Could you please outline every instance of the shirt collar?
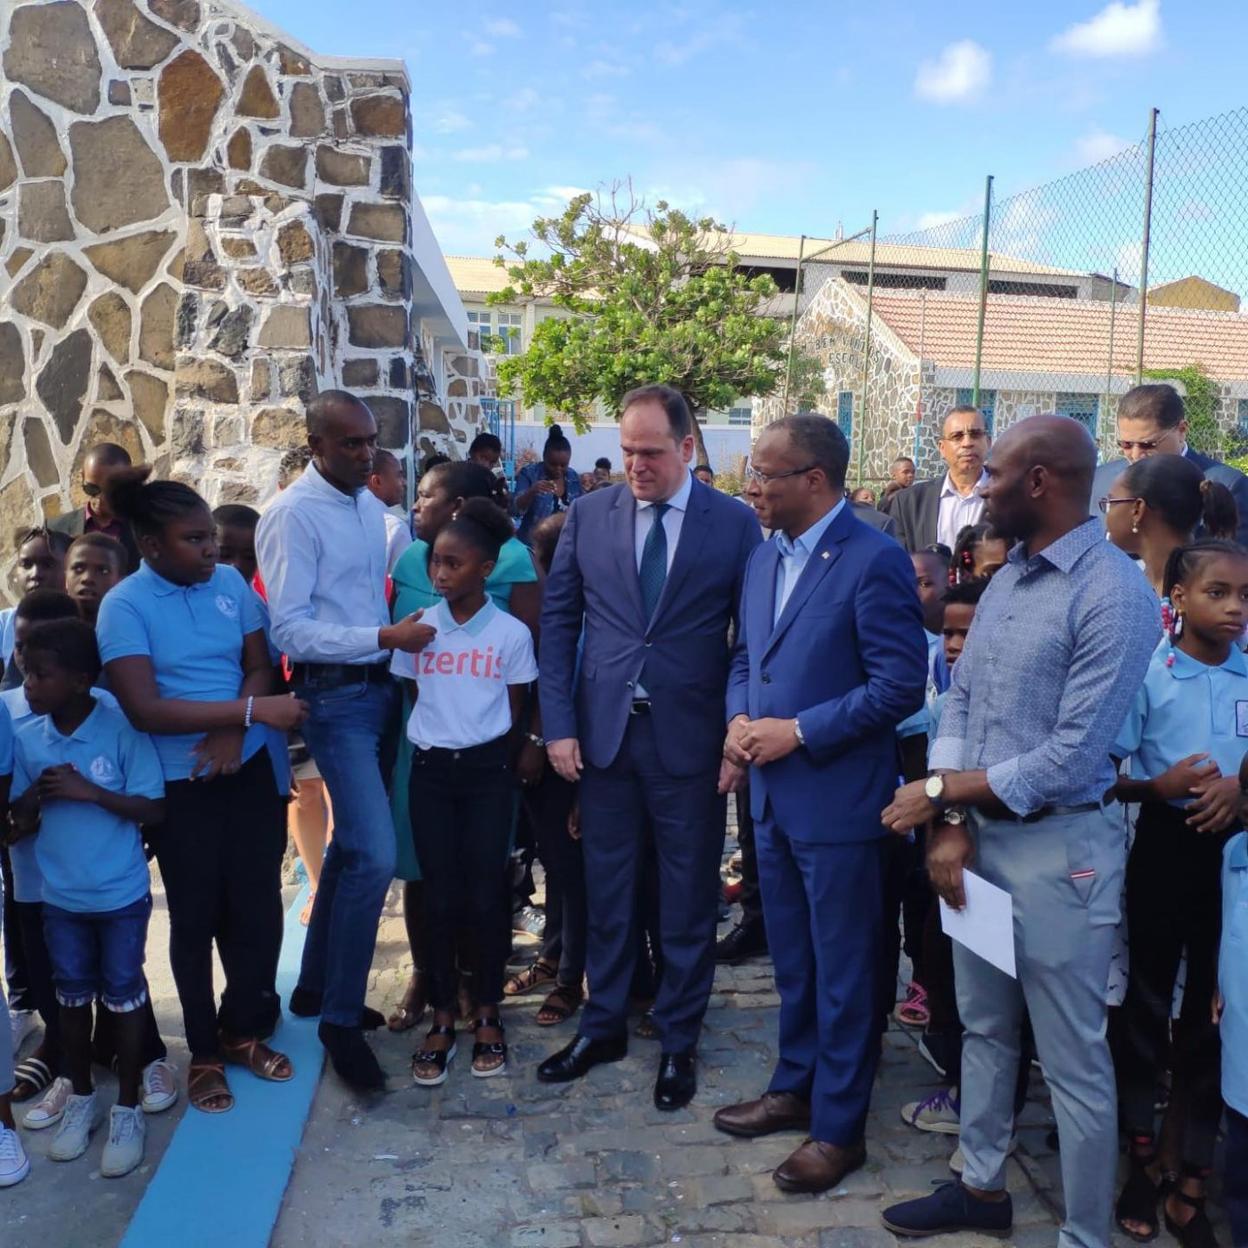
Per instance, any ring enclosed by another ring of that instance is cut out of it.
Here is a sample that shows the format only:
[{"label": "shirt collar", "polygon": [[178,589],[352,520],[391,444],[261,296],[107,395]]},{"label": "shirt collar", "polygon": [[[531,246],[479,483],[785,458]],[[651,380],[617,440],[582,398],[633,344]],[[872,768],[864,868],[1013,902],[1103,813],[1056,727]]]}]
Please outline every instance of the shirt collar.
[{"label": "shirt collar", "polygon": [[[691,472],[686,472],[684,483],[678,491],[671,498],[664,500],[670,508],[682,512],[686,511],[692,490],[693,478]],[[645,510],[655,505],[653,501],[637,501],[637,511]]]},{"label": "shirt collar", "polygon": [[446,635],[457,631],[461,631],[472,637],[478,636],[491,621],[498,609],[492,599],[487,594],[484,606],[468,620],[462,624],[456,621],[445,598],[441,599],[436,607],[437,619],[435,626],[439,634]]},{"label": "shirt collar", "polygon": [[44,716],[43,733],[45,740],[50,743],[69,740],[80,741],[89,741],[91,737],[89,727],[100,711],[100,703],[97,697],[95,703],[88,715],[68,737],[55,728],[51,715]]},{"label": "shirt collar", "polygon": [[1172,677],[1179,680],[1190,679],[1200,675],[1214,671],[1223,671],[1233,676],[1248,677],[1248,664],[1243,653],[1236,645],[1232,645],[1227,659],[1221,664],[1214,668],[1199,661],[1177,648],[1173,648],[1167,655],[1167,667]]},{"label": "shirt collar", "polygon": [[1022,542],[1017,543],[1009,553],[1007,561],[1026,568],[1036,559],[1043,560],[1068,575],[1076,563],[1092,547],[1104,541],[1104,527],[1099,519],[1091,518],[1070,531],[1044,549],[1035,556],[1028,556]]},{"label": "shirt collar", "polygon": [[339,501],[344,505],[348,505],[354,507],[359,495],[365,491],[367,487],[362,486],[351,494],[346,494],[330,483],[326,479],[318,470],[314,461],[310,461],[300,480],[319,495]]},{"label": "shirt collar", "polygon": [[814,552],[830,525],[844,509],[847,503],[846,496],[842,495],[841,500],[822,517],[795,539],[791,539],[783,530],[778,530],[776,534],[777,547],[783,557],[791,557],[800,549],[807,557]]},{"label": "shirt collar", "polygon": [[963,496],[957,491],[952,482],[948,470],[945,475],[941,491],[941,498],[954,497],[962,501],[968,501],[978,497],[978,492],[987,482],[987,475],[986,470],[981,470],[981,474],[970,494]]},{"label": "shirt collar", "polygon": [[150,583],[150,590],[156,597],[164,597],[185,592],[192,592],[205,589],[211,584],[212,580],[191,585],[181,585],[170,581],[155,572],[147,561],[143,560],[135,577],[144,579]]}]

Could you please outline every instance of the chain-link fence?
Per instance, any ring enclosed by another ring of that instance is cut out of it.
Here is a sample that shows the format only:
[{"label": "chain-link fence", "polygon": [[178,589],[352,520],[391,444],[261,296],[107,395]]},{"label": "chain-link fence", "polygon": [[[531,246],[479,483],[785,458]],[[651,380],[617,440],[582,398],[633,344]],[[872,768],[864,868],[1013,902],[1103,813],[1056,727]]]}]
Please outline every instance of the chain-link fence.
[{"label": "chain-link fence", "polygon": [[[873,228],[851,239],[808,243],[795,303],[797,356],[813,356],[822,370],[825,401],[850,436],[857,479],[881,480],[894,456],[911,454],[924,472],[936,466],[936,443],[944,416],[955,404],[976,402],[995,432],[1034,412],[1058,411],[1085,422],[1107,455],[1115,455],[1115,414],[1119,397],[1141,379],[1169,379],[1186,397],[1192,446],[1224,458],[1248,448],[1248,309],[1241,310],[1241,297],[1248,296],[1248,108],[1171,130],[1153,113],[1141,142],[1089,168],[1021,193],[998,198],[990,179],[965,194],[984,198],[982,211],[903,235],[875,235]],[[762,421],[780,414],[774,398],[759,405]]]}]

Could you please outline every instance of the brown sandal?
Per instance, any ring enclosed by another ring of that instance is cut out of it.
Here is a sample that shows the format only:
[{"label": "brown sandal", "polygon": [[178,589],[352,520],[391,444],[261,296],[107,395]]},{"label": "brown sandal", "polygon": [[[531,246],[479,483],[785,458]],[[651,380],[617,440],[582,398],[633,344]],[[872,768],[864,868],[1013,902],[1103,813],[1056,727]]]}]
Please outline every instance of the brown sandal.
[{"label": "brown sandal", "polygon": [[426,1011],[427,997],[423,971],[415,970],[401,1001],[392,1012],[387,1020],[387,1027],[391,1032],[400,1033],[414,1028],[422,1019]]},{"label": "brown sandal", "polygon": [[[205,1113],[214,1114],[227,1112],[234,1107],[234,1098],[225,1076],[223,1063],[217,1062],[193,1062],[189,1066],[187,1084],[188,1100],[193,1107]],[[208,1101],[223,1098],[229,1101],[227,1105],[209,1106]]]},{"label": "brown sandal", "polygon": [[555,982],[558,968],[548,962],[539,959],[527,968],[511,977],[504,986],[504,995],[510,997],[530,994],[547,984]]},{"label": "brown sandal", "polygon": [[[263,1040],[255,1039],[226,1040],[224,1036],[220,1042],[226,1062],[244,1067],[260,1079],[272,1082],[286,1082],[293,1078],[293,1066],[287,1056],[270,1048]],[[285,1073],[279,1073],[284,1065]]]},{"label": "brown sandal", "polygon": [[547,1027],[564,1023],[575,1014],[584,1000],[584,993],[580,985],[557,985],[546,998],[536,1015],[537,1025]]}]

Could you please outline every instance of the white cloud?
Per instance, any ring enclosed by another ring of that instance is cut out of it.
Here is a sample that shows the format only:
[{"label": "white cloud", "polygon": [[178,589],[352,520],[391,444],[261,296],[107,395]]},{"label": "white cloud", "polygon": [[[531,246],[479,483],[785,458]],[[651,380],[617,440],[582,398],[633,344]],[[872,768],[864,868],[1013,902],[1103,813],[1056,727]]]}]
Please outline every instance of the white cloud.
[{"label": "white cloud", "polygon": [[475,39],[470,43],[469,50],[470,55],[477,57],[483,57],[491,55],[495,49],[493,44],[479,39]]},{"label": "white cloud", "polygon": [[625,66],[599,58],[592,61],[582,69],[582,77],[590,80],[594,80],[625,77],[630,73],[629,69]]},{"label": "white cloud", "polygon": [[[718,46],[742,43],[746,15],[729,11],[708,19],[697,20],[697,31],[680,43],[667,39],[660,41],[655,48],[655,57],[661,63],[671,67],[682,66],[698,54]],[[691,16],[676,10],[677,19]]]},{"label": "white cloud", "polygon": [[511,112],[528,112],[535,108],[541,101],[541,96],[538,91],[530,87],[526,87],[518,90],[503,99],[503,106]]},{"label": "white cloud", "polygon": [[473,124],[470,119],[461,113],[452,109],[446,109],[435,118],[431,127],[434,132],[440,134],[451,134],[470,128]]},{"label": "white cloud", "polygon": [[967,214],[957,211],[930,211],[920,214],[917,221],[917,229],[922,230],[932,229],[949,224],[960,219]]},{"label": "white cloud", "polygon": [[505,147],[500,144],[490,144],[485,146],[463,149],[452,154],[452,160],[462,163],[494,163],[502,161],[525,160],[529,155],[528,149],[522,146],[513,146]]},{"label": "white cloud", "polygon": [[1134,4],[1120,0],[1113,1],[1088,21],[1075,24],[1051,40],[1050,50],[1074,56],[1098,58],[1131,57],[1145,56],[1159,49],[1162,44],[1160,0],[1140,0]]},{"label": "white cloud", "polygon": [[992,55],[976,41],[965,39],[947,45],[936,60],[921,62],[913,85],[917,96],[943,104],[973,99],[985,89],[991,80],[992,68]]},{"label": "white cloud", "polygon": [[1097,164],[1109,159],[1134,145],[1130,141],[1096,127],[1076,140],[1075,151],[1079,163],[1086,165]]},{"label": "white cloud", "polygon": [[536,217],[543,211],[529,199],[495,201],[479,198],[457,198],[440,195],[422,195],[421,200],[441,249],[447,254],[495,256],[494,239],[503,233],[513,240],[526,234]]},{"label": "white cloud", "polygon": [[520,26],[510,18],[494,18],[486,20],[483,24],[483,29],[487,35],[497,38],[519,38],[522,32]]}]

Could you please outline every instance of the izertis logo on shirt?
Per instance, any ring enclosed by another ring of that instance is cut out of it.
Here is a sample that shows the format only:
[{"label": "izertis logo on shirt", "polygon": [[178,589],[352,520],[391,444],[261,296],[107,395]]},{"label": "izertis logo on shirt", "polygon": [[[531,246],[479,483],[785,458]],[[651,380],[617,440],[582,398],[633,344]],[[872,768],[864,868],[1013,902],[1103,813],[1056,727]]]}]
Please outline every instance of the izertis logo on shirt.
[{"label": "izertis logo on shirt", "polygon": [[239,606],[236,600],[223,594],[216,595],[215,603],[217,608],[223,616],[229,619],[237,619],[239,614]]},{"label": "izertis logo on shirt", "polygon": [[495,655],[493,647],[489,646],[483,651],[476,649],[462,651],[457,654],[449,651],[436,652],[426,649],[419,656],[419,674],[423,676],[440,675],[468,675],[473,677],[503,679],[503,663],[501,658]]},{"label": "izertis logo on shirt", "polygon": [[96,783],[105,784],[113,781],[116,777],[116,769],[112,761],[104,756],[97,756],[90,764],[89,768],[90,776]]}]

